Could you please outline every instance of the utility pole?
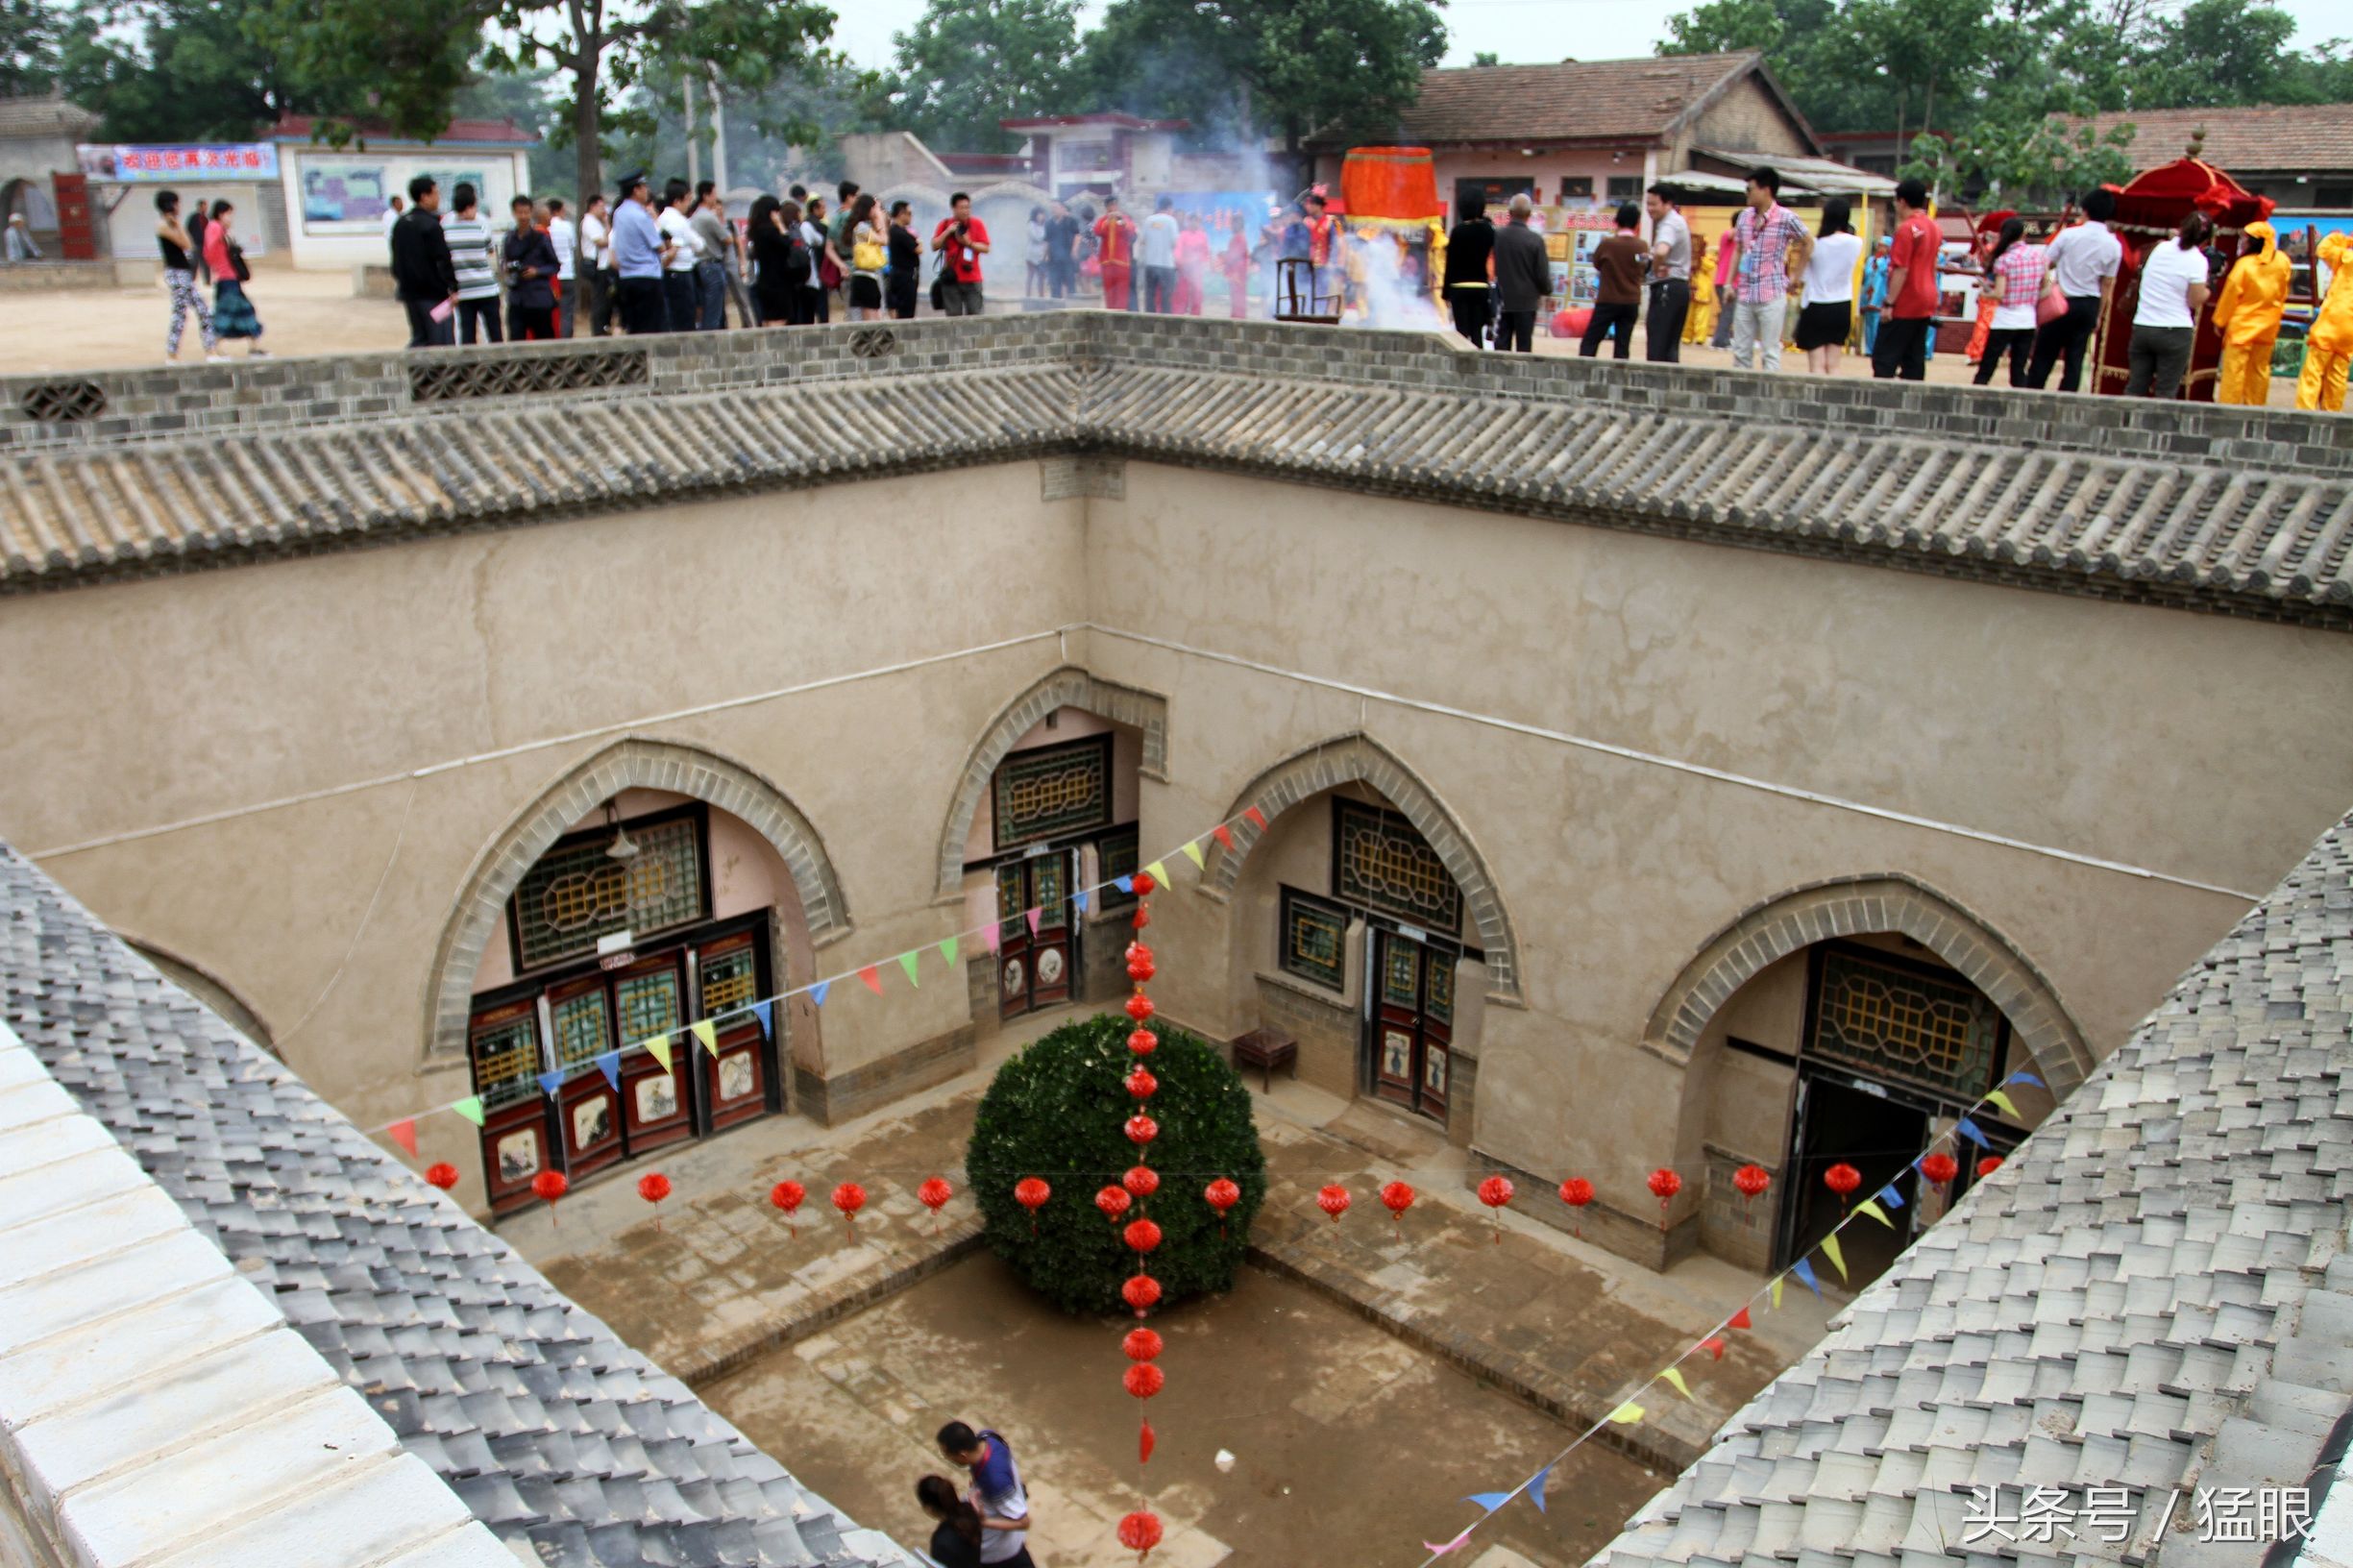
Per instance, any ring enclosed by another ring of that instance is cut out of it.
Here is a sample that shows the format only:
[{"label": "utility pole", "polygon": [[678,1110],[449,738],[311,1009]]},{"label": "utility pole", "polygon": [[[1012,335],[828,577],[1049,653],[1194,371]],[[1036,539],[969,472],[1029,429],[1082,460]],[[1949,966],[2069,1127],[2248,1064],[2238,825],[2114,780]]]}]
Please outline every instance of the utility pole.
[{"label": "utility pole", "polygon": [[712,157],[712,178],[723,200],[728,187],[723,97],[719,76],[714,66],[706,66],[713,142]]},{"label": "utility pole", "polygon": [[681,85],[688,181],[691,185],[699,183],[699,157],[697,139],[697,132],[694,80],[691,71],[683,76]]}]

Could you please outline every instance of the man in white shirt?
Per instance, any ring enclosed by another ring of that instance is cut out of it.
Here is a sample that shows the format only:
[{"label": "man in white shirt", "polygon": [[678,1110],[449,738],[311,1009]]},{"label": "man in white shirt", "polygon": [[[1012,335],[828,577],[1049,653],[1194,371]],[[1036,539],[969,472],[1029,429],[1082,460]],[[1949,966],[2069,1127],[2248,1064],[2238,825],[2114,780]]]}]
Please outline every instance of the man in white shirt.
[{"label": "man in white shirt", "polygon": [[693,331],[699,318],[699,300],[697,285],[697,268],[701,257],[701,243],[694,233],[689,216],[694,200],[693,188],[684,180],[673,179],[665,188],[665,200],[655,222],[665,241],[663,283],[668,331]]},{"label": "man in white shirt", "polygon": [[1177,281],[1176,251],[1180,229],[1172,210],[1173,199],[1164,193],[1157,198],[1155,211],[1140,227],[1138,244],[1138,257],[1144,274],[1145,310],[1150,313],[1173,313]]},{"label": "man in white shirt", "polygon": [[547,232],[558,260],[556,286],[556,335],[563,338],[574,335],[579,302],[579,285],[576,257],[576,231],[566,214],[566,206],[560,197],[549,197],[544,205],[548,215]]},{"label": "man in white shirt", "polygon": [[2122,255],[2121,243],[2106,225],[2116,210],[2116,195],[2102,187],[2085,194],[2081,206],[2086,222],[2065,230],[2047,247],[2046,266],[2055,273],[2060,292],[2067,299],[2067,313],[2039,328],[2024,384],[2036,390],[2045,389],[2052,368],[2065,358],[2059,391],[2078,391],[2085,350],[2107,312]]},{"label": "man in white shirt", "polygon": [[586,201],[578,233],[578,269],[586,274],[592,335],[610,335],[615,278],[610,221],[606,199],[601,191],[592,193]]},{"label": "man in white shirt", "polygon": [[389,197],[382,222],[383,233],[388,244],[394,228],[404,213],[404,201],[400,195],[395,194]]}]

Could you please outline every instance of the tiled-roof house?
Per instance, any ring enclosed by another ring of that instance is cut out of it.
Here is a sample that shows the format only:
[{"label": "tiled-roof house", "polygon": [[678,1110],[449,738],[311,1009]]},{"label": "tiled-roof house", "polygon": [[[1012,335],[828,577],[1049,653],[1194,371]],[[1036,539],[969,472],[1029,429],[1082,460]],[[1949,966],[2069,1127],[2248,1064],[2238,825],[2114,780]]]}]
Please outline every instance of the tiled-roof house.
[{"label": "tiled-roof house", "polygon": [[2151,110],[2110,112],[2068,123],[2090,126],[2102,135],[2126,125],[2133,131],[2127,153],[2136,170],[2157,166],[2185,155],[2194,140],[2201,144],[2198,156],[2285,208],[2353,208],[2353,105],[2326,105]]}]

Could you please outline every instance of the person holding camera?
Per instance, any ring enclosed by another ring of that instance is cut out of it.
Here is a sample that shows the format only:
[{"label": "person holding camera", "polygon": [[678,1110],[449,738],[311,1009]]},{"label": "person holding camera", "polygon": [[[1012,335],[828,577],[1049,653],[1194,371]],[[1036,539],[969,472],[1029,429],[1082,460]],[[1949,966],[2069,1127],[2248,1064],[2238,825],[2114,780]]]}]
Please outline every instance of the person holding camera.
[{"label": "person holding camera", "polygon": [[515,341],[551,340],[555,336],[555,280],[561,263],[549,234],[537,226],[532,199],[527,195],[516,195],[511,204],[512,226],[502,243],[502,260],[507,286],[508,335]]},{"label": "person holding camera", "polygon": [[982,315],[984,306],[981,257],[991,249],[986,224],[971,215],[969,195],[959,191],[951,198],[951,215],[937,227],[931,248],[943,255],[943,271],[939,291],[940,305],[948,316]]}]

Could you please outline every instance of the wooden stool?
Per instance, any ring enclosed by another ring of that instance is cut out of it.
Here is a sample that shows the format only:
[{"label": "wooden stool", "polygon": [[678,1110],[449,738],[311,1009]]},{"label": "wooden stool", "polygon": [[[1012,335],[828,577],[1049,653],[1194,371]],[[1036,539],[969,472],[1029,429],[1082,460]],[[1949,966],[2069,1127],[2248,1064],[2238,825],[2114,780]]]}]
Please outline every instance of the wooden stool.
[{"label": "wooden stool", "polygon": [[1261,1027],[1236,1038],[1231,1043],[1232,1061],[1235,1067],[1256,1066],[1262,1070],[1265,1090],[1270,1093],[1272,1072],[1278,1067],[1287,1068],[1295,1082],[1297,1046],[1292,1039],[1267,1027]]}]

